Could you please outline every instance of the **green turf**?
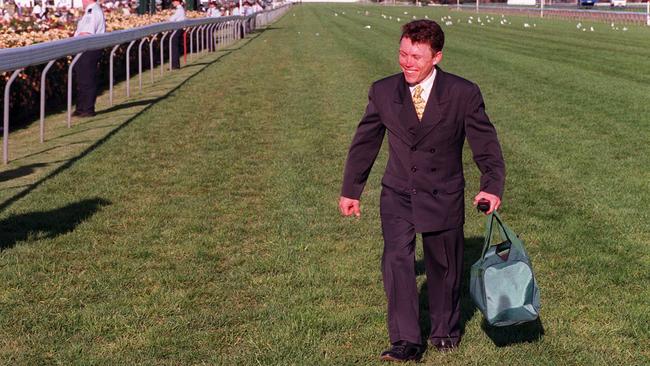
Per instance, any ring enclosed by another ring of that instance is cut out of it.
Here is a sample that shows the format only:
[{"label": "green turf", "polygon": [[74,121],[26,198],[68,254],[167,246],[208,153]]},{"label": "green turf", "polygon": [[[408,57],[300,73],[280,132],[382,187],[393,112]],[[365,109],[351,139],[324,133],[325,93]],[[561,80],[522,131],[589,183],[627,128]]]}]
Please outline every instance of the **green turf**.
[{"label": "green turf", "polygon": [[[467,25],[468,14],[444,10],[328,4],[300,6],[227,57],[216,60],[171,93],[134,117],[108,138],[14,201],[11,196],[34,185],[25,177],[24,187],[12,186],[10,173],[39,162],[20,157],[1,172],[3,209],[1,215],[0,364],[184,365],[189,364],[264,365],[379,364],[376,357],[387,345],[385,305],[379,268],[382,244],[378,213],[379,180],[386,156],[382,153],[363,196],[363,215],[360,220],[339,218],[336,207],[346,150],[365,104],[369,83],[397,71],[396,52],[399,25],[414,15],[438,19],[449,14],[465,22],[444,27],[448,38],[442,67],[479,83],[490,114],[500,134],[509,173],[501,215],[525,241],[541,286],[543,307],[540,324],[505,331],[486,327],[467,295],[462,302],[465,333],[461,349],[451,354],[426,353],[426,364],[635,365],[650,364],[649,249],[650,164],[649,123],[648,29],[630,26],[628,32],[616,32],[594,22],[595,32],[578,32],[573,22],[508,17],[513,24]],[[483,218],[468,208],[466,265],[475,261],[482,236]],[[468,199],[478,187],[478,175],[467,153]],[[11,142],[14,147],[31,138],[26,131]]]}]

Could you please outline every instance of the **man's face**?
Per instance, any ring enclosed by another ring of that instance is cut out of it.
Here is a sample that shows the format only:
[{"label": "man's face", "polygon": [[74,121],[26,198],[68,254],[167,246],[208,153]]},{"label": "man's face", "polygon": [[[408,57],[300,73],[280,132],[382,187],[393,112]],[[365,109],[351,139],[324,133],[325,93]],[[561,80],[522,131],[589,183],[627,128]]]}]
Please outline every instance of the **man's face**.
[{"label": "man's face", "polygon": [[399,50],[399,63],[406,79],[407,83],[414,85],[419,83],[428,77],[431,73],[435,65],[441,61],[442,57],[442,52],[433,52],[429,44],[423,43],[413,43],[410,39],[405,37],[401,40]]}]

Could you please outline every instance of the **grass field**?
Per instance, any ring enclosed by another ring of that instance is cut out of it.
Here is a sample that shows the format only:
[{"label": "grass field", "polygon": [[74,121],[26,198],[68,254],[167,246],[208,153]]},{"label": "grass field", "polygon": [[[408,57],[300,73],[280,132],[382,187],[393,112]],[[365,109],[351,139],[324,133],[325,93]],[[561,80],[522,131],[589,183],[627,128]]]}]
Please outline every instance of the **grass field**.
[{"label": "grass field", "polygon": [[[509,26],[466,24],[468,14],[438,9],[390,8],[334,4],[296,6],[282,20],[238,45],[226,56],[206,55],[177,88],[170,87],[145,109],[117,109],[75,127],[53,149],[19,150],[37,137],[37,129],[26,129],[11,139],[14,161],[0,172],[1,228],[0,364],[25,365],[49,364],[160,365],[316,365],[379,364],[378,355],[388,344],[385,323],[385,304],[379,267],[382,245],[378,213],[379,180],[386,157],[382,152],[363,197],[363,216],[360,220],[339,218],[336,206],[346,150],[366,102],[367,89],[372,81],[399,71],[396,60],[399,25],[414,16],[438,19],[451,14],[455,24],[445,27],[447,39],[442,67],[479,83],[503,145],[508,171],[502,217],[526,242],[541,287],[543,307],[540,323],[504,330],[485,327],[467,295],[462,301],[464,336],[460,350],[449,354],[426,353],[426,364],[639,365],[650,364],[650,214],[650,121],[649,29],[631,26],[628,32],[616,32],[598,23],[594,32],[579,32],[572,22],[508,17]],[[466,229],[466,266],[478,259],[484,218],[468,208]],[[478,189],[478,176],[468,150],[465,156],[469,198]],[[60,169],[48,175],[39,168],[56,163]],[[63,152],[82,146],[70,156]]]}]

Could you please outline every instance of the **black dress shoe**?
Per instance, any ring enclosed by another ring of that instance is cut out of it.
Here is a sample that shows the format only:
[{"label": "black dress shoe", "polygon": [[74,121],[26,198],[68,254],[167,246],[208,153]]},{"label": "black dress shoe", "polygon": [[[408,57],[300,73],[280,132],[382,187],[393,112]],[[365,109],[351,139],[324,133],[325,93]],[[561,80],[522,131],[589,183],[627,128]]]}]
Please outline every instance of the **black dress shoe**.
[{"label": "black dress shoe", "polygon": [[385,351],[381,353],[380,359],[386,361],[395,361],[399,362],[414,361],[418,361],[422,358],[425,348],[424,346],[406,341],[399,341],[401,342],[394,343],[390,349]]},{"label": "black dress shoe", "polygon": [[437,351],[442,352],[449,352],[454,350],[459,347],[460,341],[460,339],[444,338],[438,338],[434,340],[430,340],[433,346]]},{"label": "black dress shoe", "polygon": [[96,115],[96,113],[94,112],[88,112],[74,111],[72,114],[72,116],[79,117],[92,117]]}]

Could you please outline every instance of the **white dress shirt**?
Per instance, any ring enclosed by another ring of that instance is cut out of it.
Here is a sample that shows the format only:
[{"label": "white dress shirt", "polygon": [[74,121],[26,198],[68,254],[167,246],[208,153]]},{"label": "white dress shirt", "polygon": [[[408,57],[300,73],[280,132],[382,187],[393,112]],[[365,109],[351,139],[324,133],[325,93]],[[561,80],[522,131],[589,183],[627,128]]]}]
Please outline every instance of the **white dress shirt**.
[{"label": "white dress shirt", "polygon": [[431,75],[418,84],[411,86],[409,86],[409,89],[412,96],[413,92],[416,86],[419,85],[422,87],[423,91],[421,95],[421,98],[425,101],[425,105],[431,92],[432,87],[434,82],[437,71],[434,66],[432,73],[431,74]]}]

